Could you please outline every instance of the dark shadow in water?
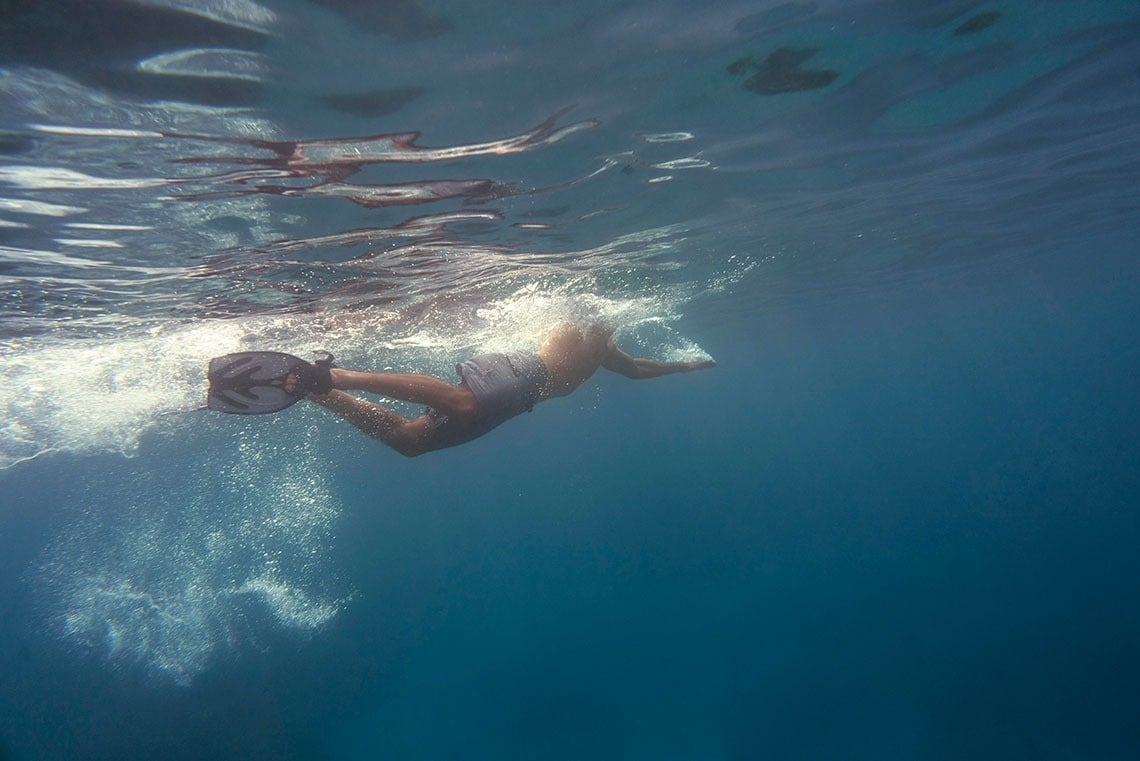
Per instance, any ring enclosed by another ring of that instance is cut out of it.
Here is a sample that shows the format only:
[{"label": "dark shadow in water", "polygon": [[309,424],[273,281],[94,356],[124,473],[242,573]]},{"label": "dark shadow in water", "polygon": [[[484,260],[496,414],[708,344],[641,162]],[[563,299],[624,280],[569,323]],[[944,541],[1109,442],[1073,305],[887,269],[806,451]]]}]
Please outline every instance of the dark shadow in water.
[{"label": "dark shadow in water", "polygon": [[334,110],[354,116],[371,118],[388,115],[395,112],[419,96],[424,92],[422,88],[396,88],[393,89],[365,92],[323,95],[319,99],[323,104]]},{"label": "dark shadow in water", "polygon": [[446,18],[426,14],[416,0],[309,0],[313,4],[330,9],[370,32],[385,34],[399,41],[417,41],[437,37],[451,30],[451,24]]},{"label": "dark shadow in water", "polygon": [[776,95],[818,89],[827,86],[840,75],[834,70],[801,68],[802,64],[817,54],[820,48],[779,48],[761,61],[751,57],[740,58],[727,67],[728,73],[734,76],[747,76],[741,86],[759,95]]},{"label": "dark shadow in water", "polygon": [[988,28],[998,21],[1001,17],[1002,13],[998,11],[987,11],[976,15],[964,22],[956,28],[954,32],[955,36],[963,36],[973,34]]},{"label": "dark shadow in water", "polygon": [[262,33],[170,9],[117,0],[0,0],[0,65],[28,65],[55,71],[89,86],[140,97],[162,97],[212,105],[236,105],[253,103],[260,95],[261,85],[253,81],[212,77],[187,77],[151,74],[137,70],[138,61],[170,51],[197,48],[259,49],[265,38]]},{"label": "dark shadow in water", "polygon": [[[141,71],[139,62],[167,52],[205,48],[260,51],[269,33],[169,8],[120,0],[0,0],[0,66],[27,65],[54,71],[88,86],[136,98],[176,100],[214,106],[246,106],[256,104],[263,94],[264,83],[247,78],[220,76],[189,76]],[[452,27],[444,18],[426,14],[414,0],[310,0],[313,4],[328,8],[368,31],[386,34],[402,42],[438,37]],[[390,114],[421,93],[415,89],[396,89],[387,91],[326,96],[320,100],[331,108],[358,116],[369,117]]]},{"label": "dark shadow in water", "polygon": [[35,147],[36,142],[32,136],[27,133],[0,131],[0,155],[16,155],[29,152]]},{"label": "dark shadow in water", "polygon": [[791,23],[803,21],[818,12],[818,5],[813,2],[788,2],[764,11],[751,14],[738,20],[734,27],[735,33],[753,36]]}]

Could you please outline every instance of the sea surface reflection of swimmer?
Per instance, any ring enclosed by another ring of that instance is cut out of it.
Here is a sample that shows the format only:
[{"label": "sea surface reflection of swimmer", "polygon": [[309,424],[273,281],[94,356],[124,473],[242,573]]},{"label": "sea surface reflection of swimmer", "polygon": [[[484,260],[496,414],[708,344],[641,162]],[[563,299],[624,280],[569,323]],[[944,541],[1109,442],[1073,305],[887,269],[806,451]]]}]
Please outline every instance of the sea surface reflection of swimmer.
[{"label": "sea surface reflection of swimmer", "polygon": [[[482,354],[457,365],[461,380],[457,385],[429,375],[361,372],[332,366],[330,359],[310,364],[289,355],[266,352],[247,352],[218,358],[211,362],[209,407],[220,411],[248,414],[278,411],[304,396],[404,455],[412,456],[465,443],[483,435],[512,417],[531,410],[538,402],[570,394],[601,367],[634,380],[713,367],[713,360],[666,362],[631,357],[615,346],[611,329],[563,322],[549,333],[536,353]],[[382,405],[353,396],[346,391],[368,392],[428,407],[423,415],[409,419]]]}]

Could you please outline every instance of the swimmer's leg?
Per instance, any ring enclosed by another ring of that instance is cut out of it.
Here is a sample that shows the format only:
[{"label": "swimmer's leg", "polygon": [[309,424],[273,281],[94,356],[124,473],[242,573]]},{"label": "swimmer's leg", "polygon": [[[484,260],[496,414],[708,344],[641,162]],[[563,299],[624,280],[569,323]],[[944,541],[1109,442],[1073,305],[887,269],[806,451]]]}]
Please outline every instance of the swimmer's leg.
[{"label": "swimmer's leg", "polygon": [[372,373],[333,368],[331,374],[333,389],[366,391],[399,400],[428,406],[446,415],[462,420],[474,417],[478,410],[478,400],[466,386],[450,384],[436,377],[416,374]]},{"label": "swimmer's leg", "polygon": [[323,396],[310,395],[309,399],[338,415],[354,426],[368,435],[379,440],[401,454],[413,457],[431,450],[431,435],[434,428],[434,422],[426,415],[409,420],[381,405],[355,397],[342,391],[334,390]]}]

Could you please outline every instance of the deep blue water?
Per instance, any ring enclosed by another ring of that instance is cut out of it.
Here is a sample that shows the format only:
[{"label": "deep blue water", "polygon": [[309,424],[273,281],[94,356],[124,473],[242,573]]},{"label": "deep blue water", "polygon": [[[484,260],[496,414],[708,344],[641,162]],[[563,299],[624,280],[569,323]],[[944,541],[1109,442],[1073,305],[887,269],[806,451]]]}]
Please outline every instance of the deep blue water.
[{"label": "deep blue water", "polygon": [[[517,7],[444,3],[17,3],[0,22],[0,759],[754,759],[1133,759],[1140,756],[1140,467],[1140,263],[1140,10],[1134,2],[589,3]],[[184,411],[202,402],[206,359],[237,348],[332,349],[347,366],[449,373],[454,361],[481,349],[527,348],[552,321],[608,319],[629,351],[660,358],[715,356],[716,369],[637,383],[607,374],[466,446],[405,460],[308,404],[256,420]]]}]

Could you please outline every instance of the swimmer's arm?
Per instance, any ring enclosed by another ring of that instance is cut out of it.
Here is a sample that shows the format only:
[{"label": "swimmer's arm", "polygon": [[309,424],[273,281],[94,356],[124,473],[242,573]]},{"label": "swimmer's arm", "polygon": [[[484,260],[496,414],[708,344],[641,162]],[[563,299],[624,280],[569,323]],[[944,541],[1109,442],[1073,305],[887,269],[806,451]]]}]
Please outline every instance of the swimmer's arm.
[{"label": "swimmer's arm", "polygon": [[632,357],[619,349],[611,340],[608,345],[606,355],[601,365],[606,369],[632,379],[647,379],[669,374],[709,368],[715,366],[715,361],[711,360],[676,362],[663,362],[647,359]]}]

